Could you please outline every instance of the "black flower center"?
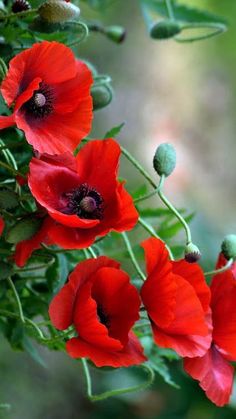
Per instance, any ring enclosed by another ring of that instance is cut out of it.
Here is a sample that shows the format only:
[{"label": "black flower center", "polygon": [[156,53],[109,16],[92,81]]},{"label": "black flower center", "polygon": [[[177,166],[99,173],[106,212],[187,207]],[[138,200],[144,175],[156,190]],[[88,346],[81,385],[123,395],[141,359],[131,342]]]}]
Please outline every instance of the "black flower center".
[{"label": "black flower center", "polygon": [[53,94],[52,90],[49,86],[42,82],[41,84],[40,82],[40,88],[36,91],[34,93],[30,100],[27,101],[23,106],[23,107],[26,111],[28,115],[32,116],[35,118],[42,118],[52,113],[53,109]]},{"label": "black flower center", "polygon": [[67,203],[66,207],[61,211],[64,213],[70,215],[77,214],[80,218],[91,219],[102,219],[103,215],[103,200],[101,196],[95,189],[90,187],[86,184],[82,184],[80,187],[64,194],[63,197],[67,199]]},{"label": "black flower center", "polygon": [[110,327],[110,321],[109,317],[104,311],[102,307],[103,306],[98,305],[97,308],[97,315],[100,323],[101,323],[108,328]]}]

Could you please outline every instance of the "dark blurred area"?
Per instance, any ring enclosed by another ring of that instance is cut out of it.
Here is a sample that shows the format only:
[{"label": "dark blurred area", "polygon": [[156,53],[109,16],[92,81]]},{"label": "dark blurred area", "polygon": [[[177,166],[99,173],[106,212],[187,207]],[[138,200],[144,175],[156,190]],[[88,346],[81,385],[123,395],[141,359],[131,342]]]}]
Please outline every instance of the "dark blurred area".
[{"label": "dark blurred area", "polygon": [[[192,226],[194,239],[203,252],[203,264],[207,269],[213,267],[223,236],[229,233],[235,233],[235,167],[236,145],[235,139],[236,123],[236,50],[235,46],[236,32],[236,1],[196,0],[182,2],[208,9],[226,18],[230,22],[229,32],[206,41],[181,45],[171,41],[156,42],[148,37],[137,1],[116,0],[100,14],[82,6],[82,13],[87,18],[101,20],[105,23],[123,25],[127,30],[127,38],[123,44],[115,45],[100,34],[92,34],[87,42],[78,47],[79,54],[93,63],[101,74],[108,74],[112,77],[115,96],[109,107],[96,112],[92,136],[101,138],[109,128],[126,121],[118,140],[136,156],[153,176],[152,159],[155,149],[160,142],[172,142],[176,147],[178,159],[177,168],[166,184],[166,193],[174,204],[196,212]],[[25,354],[13,352],[7,343],[2,341],[0,362],[1,368],[0,403],[10,403],[11,409],[0,409],[0,418],[7,419],[179,419],[232,419],[236,417],[236,391],[233,396],[230,407],[218,408],[209,402],[196,383],[182,372],[181,364],[174,362],[169,366],[176,382],[181,386],[180,390],[170,387],[158,376],[152,388],[142,393],[136,393],[95,403],[89,402],[86,397],[85,382],[79,362],[69,359],[67,355],[40,349],[41,354],[47,365],[47,369],[39,366]],[[107,372],[92,370],[95,392],[136,383],[146,378],[134,369]],[[143,181],[127,161],[122,160],[121,176],[128,179],[127,188],[134,191]],[[159,201],[155,198],[150,201],[152,206],[160,206]]]}]

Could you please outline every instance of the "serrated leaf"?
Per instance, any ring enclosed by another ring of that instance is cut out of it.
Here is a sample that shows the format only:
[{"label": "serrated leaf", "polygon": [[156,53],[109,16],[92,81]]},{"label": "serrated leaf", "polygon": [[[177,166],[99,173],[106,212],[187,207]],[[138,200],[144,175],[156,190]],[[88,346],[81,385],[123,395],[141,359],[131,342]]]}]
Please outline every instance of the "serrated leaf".
[{"label": "serrated leaf", "polygon": [[108,138],[116,137],[120,132],[124,126],[125,124],[125,122],[121,123],[121,124],[114,127],[108,131],[106,133],[104,137],[105,138],[103,139]]},{"label": "serrated leaf", "polygon": [[5,190],[0,190],[0,207],[3,209],[11,209],[16,207],[19,203],[17,194],[13,191],[4,189]]},{"label": "serrated leaf", "polygon": [[7,278],[11,275],[13,271],[13,266],[8,263],[1,261],[0,262],[0,280],[2,280]]},{"label": "serrated leaf", "polygon": [[46,270],[46,277],[48,281],[48,285],[50,290],[53,294],[53,295],[57,293],[65,283],[67,279],[69,272],[69,268],[67,259],[65,255],[61,253],[56,255],[56,259],[54,264]]},{"label": "serrated leaf", "polygon": [[6,239],[9,243],[16,244],[21,241],[28,239],[29,239],[35,235],[41,226],[42,220],[38,218],[29,216],[30,217],[22,219],[18,222],[11,228],[9,230],[6,236]]}]

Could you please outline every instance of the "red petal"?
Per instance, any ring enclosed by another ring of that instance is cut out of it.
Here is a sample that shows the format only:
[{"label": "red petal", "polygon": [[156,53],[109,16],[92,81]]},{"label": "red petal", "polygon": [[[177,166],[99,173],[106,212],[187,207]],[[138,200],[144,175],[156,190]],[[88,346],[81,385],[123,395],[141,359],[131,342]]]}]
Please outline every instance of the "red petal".
[{"label": "red petal", "polygon": [[168,254],[163,242],[160,240],[150,238],[141,243],[145,251],[145,256],[147,268],[149,275],[147,279],[144,283],[141,289],[141,294],[142,300],[150,318],[160,327],[166,327],[174,320],[174,310],[176,303],[176,290],[177,288],[175,278],[171,271],[172,267],[168,257]]},{"label": "red petal", "polygon": [[204,274],[200,266],[195,263],[191,264],[183,260],[179,260],[181,261],[176,261],[172,262],[172,267],[173,273],[183,277],[186,280],[192,285],[202,305],[204,312],[207,312],[209,309],[210,300],[211,296],[210,289],[207,284],[205,280]]},{"label": "red petal", "polygon": [[6,116],[0,116],[0,129],[8,128],[9,127],[13,125],[15,125],[15,116],[13,113],[12,115]]},{"label": "red petal", "polygon": [[15,112],[26,102],[32,97],[35,90],[38,90],[40,83],[42,80],[42,79],[38,77],[34,79],[30,82],[30,83],[26,90],[21,94],[17,98],[14,110]]},{"label": "red petal", "polygon": [[138,222],[139,214],[134,205],[133,200],[129,193],[125,190],[124,186],[124,182],[123,182],[119,184],[118,183],[117,192],[118,199],[119,205],[119,212],[116,216],[116,221],[115,219],[113,224],[112,229],[119,232],[131,230],[137,223]]},{"label": "red petal", "polygon": [[138,365],[146,361],[146,358],[143,353],[143,350],[138,340],[134,334],[131,331],[129,335],[129,340],[126,346],[122,350],[118,351],[108,351],[106,347],[102,348],[97,347],[89,344],[78,338],[74,338],[68,341],[66,345],[66,349],[68,353],[71,357],[76,358],[87,357],[92,360],[97,367],[110,366],[115,368],[122,367],[127,367],[133,365]]},{"label": "red petal", "polygon": [[52,220],[48,217],[49,218],[46,218],[41,227],[39,231],[31,238],[27,240],[22,241],[17,244],[14,257],[16,265],[20,267],[23,267],[33,252],[35,250],[40,248],[42,242],[49,244],[48,235],[49,230],[52,224]]},{"label": "red petal", "polygon": [[1,236],[4,229],[5,224],[3,219],[0,215],[0,236]]},{"label": "red petal", "polygon": [[218,406],[223,406],[229,402],[230,397],[232,390],[233,380],[233,376],[234,372],[233,368],[221,355],[213,346],[202,358],[186,359],[184,361],[184,368],[188,374],[190,374],[193,378],[198,380],[201,388],[205,391],[208,398],[214,403]]}]

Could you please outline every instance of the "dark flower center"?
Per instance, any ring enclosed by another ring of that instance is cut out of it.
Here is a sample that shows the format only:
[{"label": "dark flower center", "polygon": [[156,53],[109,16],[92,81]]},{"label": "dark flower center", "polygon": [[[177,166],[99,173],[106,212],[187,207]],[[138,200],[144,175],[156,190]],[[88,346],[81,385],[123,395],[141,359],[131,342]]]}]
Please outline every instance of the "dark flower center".
[{"label": "dark flower center", "polygon": [[40,82],[40,88],[36,91],[34,93],[30,100],[27,101],[23,106],[26,111],[28,115],[32,116],[35,118],[42,118],[52,113],[53,109],[53,94],[52,90],[49,86],[42,82],[41,84]]},{"label": "dark flower center", "polygon": [[110,327],[110,321],[109,317],[103,310],[102,306],[98,305],[97,308],[97,315],[100,323],[102,324],[108,328]]},{"label": "dark flower center", "polygon": [[67,203],[66,207],[61,211],[64,213],[70,215],[77,214],[80,218],[91,219],[102,219],[103,215],[103,200],[101,196],[95,189],[90,187],[86,184],[82,184],[80,187],[64,194],[63,197],[67,199]]}]

